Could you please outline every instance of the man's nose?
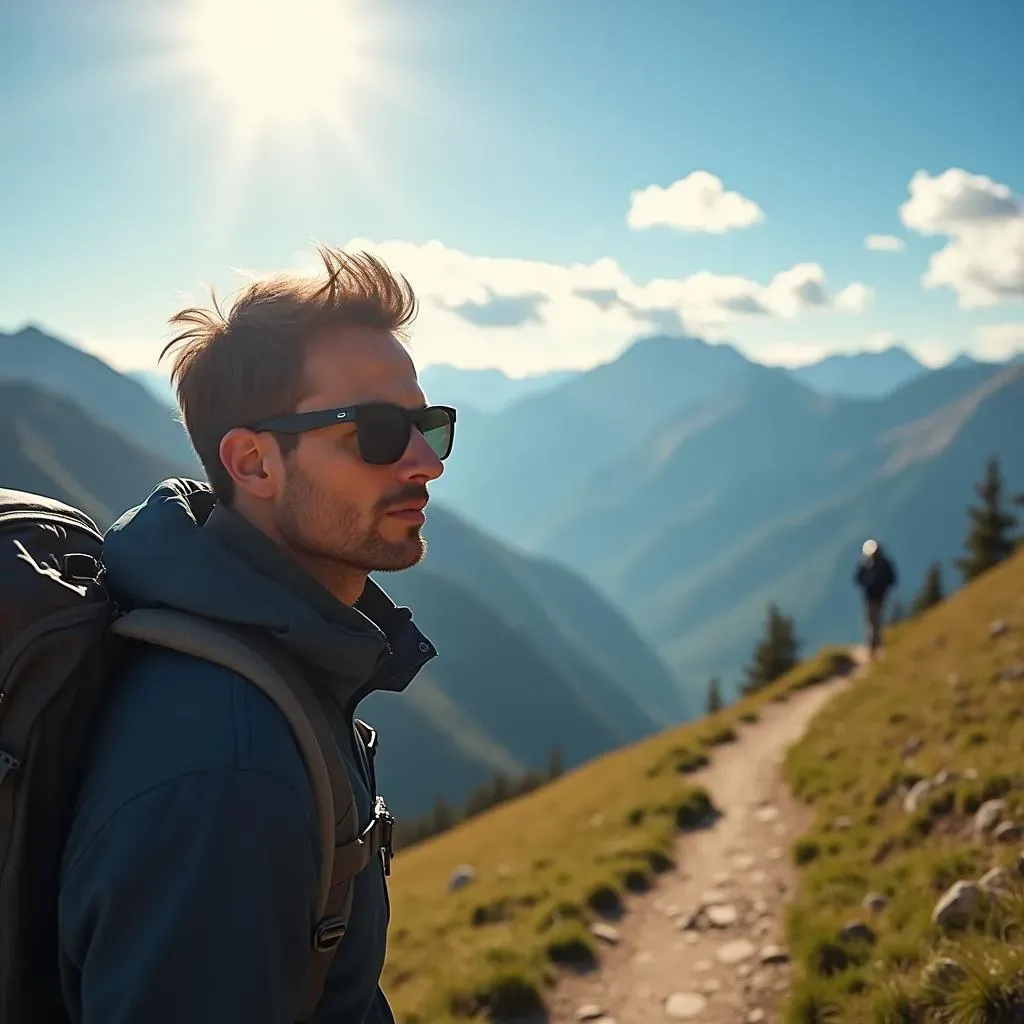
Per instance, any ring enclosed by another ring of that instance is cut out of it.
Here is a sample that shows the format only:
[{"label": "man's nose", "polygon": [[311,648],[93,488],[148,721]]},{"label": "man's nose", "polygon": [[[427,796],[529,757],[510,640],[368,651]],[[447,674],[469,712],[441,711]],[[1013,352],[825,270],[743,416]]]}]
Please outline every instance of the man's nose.
[{"label": "man's nose", "polygon": [[443,462],[431,447],[419,429],[413,428],[407,448],[400,462],[400,474],[403,479],[409,479],[432,480],[438,478],[444,470]]}]

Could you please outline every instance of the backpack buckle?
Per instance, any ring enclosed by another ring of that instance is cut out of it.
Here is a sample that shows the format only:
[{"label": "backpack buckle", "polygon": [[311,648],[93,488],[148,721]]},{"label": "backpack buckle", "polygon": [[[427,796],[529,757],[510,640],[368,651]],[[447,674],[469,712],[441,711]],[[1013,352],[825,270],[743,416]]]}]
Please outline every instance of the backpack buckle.
[{"label": "backpack buckle", "polygon": [[386,876],[390,875],[390,869],[394,854],[393,845],[393,833],[396,819],[388,809],[383,797],[378,795],[376,799],[375,814],[376,823],[380,833],[379,838],[379,848],[383,869]]},{"label": "backpack buckle", "polygon": [[313,949],[318,952],[326,952],[337,946],[347,930],[347,924],[344,918],[340,917],[323,918],[314,930],[313,941]]},{"label": "backpack buckle", "polygon": [[21,761],[5,751],[0,750],[0,785],[4,782],[8,774],[21,768]]}]

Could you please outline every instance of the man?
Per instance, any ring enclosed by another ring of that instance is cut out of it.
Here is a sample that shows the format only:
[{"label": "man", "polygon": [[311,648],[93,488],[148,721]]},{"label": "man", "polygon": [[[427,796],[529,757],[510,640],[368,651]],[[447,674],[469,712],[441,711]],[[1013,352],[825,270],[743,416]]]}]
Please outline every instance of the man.
[{"label": "man", "polygon": [[897,582],[897,572],[894,564],[884,551],[879,543],[873,539],[867,539],[862,546],[862,556],[858,563],[854,576],[856,584],[861,588],[865,609],[869,649],[872,657],[881,643],[884,602],[889,591]]},{"label": "man", "polygon": [[[352,724],[359,699],[375,689],[402,690],[436,652],[403,608],[396,607],[367,573],[411,568],[425,553],[421,527],[429,489],[452,445],[454,412],[427,406],[401,335],[416,311],[412,290],[375,258],[324,249],[324,279],[281,277],[249,285],[228,311],[188,309],[175,315],[173,378],[187,429],[211,485],[169,480],[110,529],[104,544],[111,593],[124,608],[168,607],[262,630],[288,648],[313,684],[338,742],[363,825],[372,815],[373,791],[366,751]],[[253,684],[212,663],[155,647],[141,649],[122,670],[99,725],[63,863],[59,911],[63,995],[75,1024],[291,1024],[299,1014],[307,980],[318,879],[318,823],[309,777],[285,717]],[[375,1024],[394,1020],[379,985],[390,912],[383,866],[374,859],[356,878],[349,926],[334,956],[314,1021]]]}]

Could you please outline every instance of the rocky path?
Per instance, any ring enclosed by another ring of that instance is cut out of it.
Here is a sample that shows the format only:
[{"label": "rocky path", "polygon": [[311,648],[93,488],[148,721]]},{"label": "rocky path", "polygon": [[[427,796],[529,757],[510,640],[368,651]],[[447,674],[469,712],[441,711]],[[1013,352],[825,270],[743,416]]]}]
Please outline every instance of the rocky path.
[{"label": "rocky path", "polygon": [[813,715],[850,681],[838,679],[797,693],[785,703],[766,706],[758,722],[743,727],[737,743],[716,748],[711,766],[685,781],[706,786],[722,815],[711,828],[680,837],[677,855],[678,870],[663,875],[654,891],[628,900],[626,914],[607,938],[600,970],[590,975],[565,977],[549,1001],[551,1024],[585,1020],[601,1024],[651,1024],[658,1021],[691,1020],[702,1022],[766,1022],[777,1021],[790,970],[784,944],[785,911],[795,880],[790,846],[806,824],[805,811],[792,799],[780,777],[780,765],[788,747],[801,736]]}]

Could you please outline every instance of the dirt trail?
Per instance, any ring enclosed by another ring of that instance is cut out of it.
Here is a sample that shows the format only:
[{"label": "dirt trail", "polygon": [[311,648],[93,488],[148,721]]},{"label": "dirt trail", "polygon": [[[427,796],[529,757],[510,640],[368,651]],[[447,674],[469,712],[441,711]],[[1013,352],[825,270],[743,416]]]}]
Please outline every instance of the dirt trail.
[{"label": "dirt trail", "polygon": [[551,1024],[590,1019],[595,1024],[650,1024],[657,1021],[750,1022],[777,1020],[790,973],[784,950],[785,909],[796,881],[789,848],[806,824],[806,811],[792,798],[781,779],[780,765],[788,747],[801,736],[812,717],[850,680],[838,679],[796,693],[786,703],[766,705],[758,722],[743,727],[738,742],[715,748],[711,766],[685,780],[706,787],[721,815],[712,827],[680,837],[677,853],[678,870],[662,875],[652,892],[627,899],[625,916],[614,926],[618,939],[603,945],[601,969],[588,975],[565,977],[549,1000]]}]

